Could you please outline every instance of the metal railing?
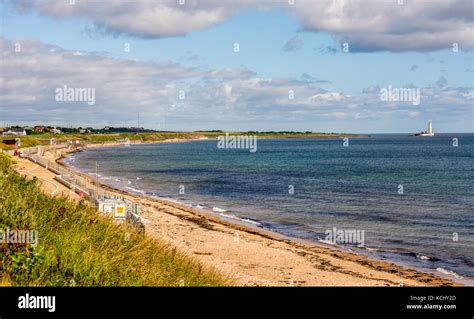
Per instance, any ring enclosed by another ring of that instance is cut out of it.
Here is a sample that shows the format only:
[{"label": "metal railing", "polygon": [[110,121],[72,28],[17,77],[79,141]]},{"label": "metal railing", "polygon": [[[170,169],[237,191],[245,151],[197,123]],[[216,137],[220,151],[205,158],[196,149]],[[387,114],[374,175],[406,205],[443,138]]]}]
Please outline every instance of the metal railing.
[{"label": "metal railing", "polygon": [[[97,199],[103,197],[107,194],[99,194],[99,188],[92,181],[86,182],[84,177],[80,177],[76,174],[65,167],[41,157],[40,155],[47,151],[53,151],[58,149],[62,149],[66,147],[70,147],[70,145],[53,145],[45,147],[36,147],[23,150],[23,156],[27,158],[31,161],[49,170],[55,174],[54,179],[74,192],[81,195],[86,195],[90,203],[95,207]],[[127,220],[141,232],[144,231],[144,225],[140,216],[139,205],[131,201],[124,199],[127,205]]]}]

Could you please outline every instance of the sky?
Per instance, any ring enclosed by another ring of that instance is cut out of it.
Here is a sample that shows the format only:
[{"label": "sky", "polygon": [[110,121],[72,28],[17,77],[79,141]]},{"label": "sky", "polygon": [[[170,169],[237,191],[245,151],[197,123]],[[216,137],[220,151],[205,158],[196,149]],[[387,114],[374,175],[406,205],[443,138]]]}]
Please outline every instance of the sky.
[{"label": "sky", "polygon": [[[95,0],[1,0],[0,5],[1,14],[0,45],[2,55],[0,67],[0,125],[47,125],[79,127],[134,126],[165,130],[279,130],[362,133],[408,133],[424,130],[428,120],[432,120],[434,132],[473,132],[474,64],[473,2],[469,0],[402,0],[337,0],[289,0],[236,0],[232,1],[198,0],[134,0],[99,1]],[[95,101],[57,101],[57,88],[73,88],[95,89]],[[413,99],[382,99],[381,91],[391,88],[419,91],[419,104]]]}]

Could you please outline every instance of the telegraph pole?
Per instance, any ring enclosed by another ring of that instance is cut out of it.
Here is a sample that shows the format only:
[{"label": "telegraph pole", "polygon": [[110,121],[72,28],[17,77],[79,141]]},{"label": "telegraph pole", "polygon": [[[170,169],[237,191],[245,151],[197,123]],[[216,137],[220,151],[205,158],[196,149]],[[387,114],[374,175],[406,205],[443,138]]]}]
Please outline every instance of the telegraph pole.
[{"label": "telegraph pole", "polygon": [[98,184],[99,186],[98,181],[98,172],[99,166],[97,162],[96,163],[96,198],[97,200],[99,196],[98,189],[99,187]]}]

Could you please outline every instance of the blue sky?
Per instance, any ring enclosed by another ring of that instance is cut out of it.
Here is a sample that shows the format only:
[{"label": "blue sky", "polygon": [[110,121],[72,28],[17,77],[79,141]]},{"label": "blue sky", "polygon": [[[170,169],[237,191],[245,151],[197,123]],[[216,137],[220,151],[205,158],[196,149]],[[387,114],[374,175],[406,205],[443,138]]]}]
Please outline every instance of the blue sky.
[{"label": "blue sky", "polygon": [[[156,34],[152,19],[142,30],[132,24],[116,26],[113,19],[100,21],[100,17],[88,13],[47,15],[43,8],[32,5],[27,11],[18,11],[17,5],[7,2],[1,4],[3,50],[11,50],[12,44],[24,41],[33,41],[35,47],[55,45],[66,54],[81,52],[87,55],[91,64],[98,59],[108,59],[112,62],[133,60],[144,65],[166,63],[178,66],[182,72],[196,69],[197,76],[180,76],[166,80],[151,78],[147,81],[156,82],[156,87],[142,88],[152,92],[173,83],[185,90],[188,97],[182,101],[173,96],[180,88],[170,88],[171,96],[150,97],[149,103],[140,108],[130,106],[138,101],[132,98],[114,111],[115,106],[104,102],[96,107],[109,110],[82,110],[81,114],[91,112],[92,116],[77,119],[83,125],[90,121],[92,126],[111,125],[132,125],[138,111],[144,118],[144,126],[179,130],[194,129],[278,129],[359,132],[408,132],[424,127],[427,120],[431,118],[442,131],[472,131],[472,95],[474,68],[472,45],[473,39],[463,38],[459,52],[453,52],[450,41],[443,43],[428,43],[422,48],[424,37],[420,36],[420,47],[415,49],[376,43],[385,35],[365,33],[367,38],[338,31],[327,30],[298,13],[294,14],[284,7],[257,8],[247,7],[227,15],[218,22],[182,31],[180,26],[177,35],[172,28]],[[4,122],[23,124],[50,122],[65,125],[74,121],[64,118],[65,110],[78,107],[79,103],[46,106],[50,98],[34,97],[35,103],[18,101],[16,109],[23,107],[31,116],[15,117],[6,106],[0,113]],[[419,108],[408,107],[409,103],[400,103],[398,113],[396,104],[379,113],[377,106],[381,102],[364,93],[369,87],[383,88],[389,85],[396,87],[411,87],[427,88],[428,95]],[[306,100],[291,108],[295,100],[288,101],[289,109],[285,115],[285,104],[273,95],[292,89],[292,83],[297,83],[293,91],[303,93]],[[209,75],[223,70],[247,70],[252,76],[221,77],[208,82]],[[313,97],[322,92],[336,92],[344,96],[330,101]],[[344,53],[340,47],[346,38],[357,50]],[[406,42],[415,43],[419,32],[406,33]],[[18,93],[3,89],[2,93],[8,102]],[[302,83],[302,75],[313,78],[314,83]],[[256,82],[251,79],[272,79],[271,85],[266,82]],[[222,89],[225,94],[211,98],[212,94]],[[214,101],[214,110],[205,105],[206,101]],[[389,29],[387,37],[402,31]],[[232,50],[235,42],[241,47],[238,53]],[[131,51],[124,52],[124,44],[129,42]],[[27,69],[13,76],[27,76]],[[131,73],[129,77],[132,82],[139,75]],[[216,116],[203,116],[203,112],[210,112]],[[440,79],[446,83],[443,88],[438,85]],[[32,78],[41,78],[42,74],[32,74]],[[106,90],[97,85],[98,94]],[[249,91],[252,99],[242,97]],[[328,46],[338,52],[328,52]],[[436,104],[433,110],[427,103]],[[37,112],[45,107],[48,112]],[[50,66],[50,70],[57,68],[56,64]],[[441,92],[434,92],[433,88],[439,88]],[[358,105],[347,109],[348,104]],[[113,94],[108,87],[107,94]],[[472,28],[472,18],[468,24]]]}]

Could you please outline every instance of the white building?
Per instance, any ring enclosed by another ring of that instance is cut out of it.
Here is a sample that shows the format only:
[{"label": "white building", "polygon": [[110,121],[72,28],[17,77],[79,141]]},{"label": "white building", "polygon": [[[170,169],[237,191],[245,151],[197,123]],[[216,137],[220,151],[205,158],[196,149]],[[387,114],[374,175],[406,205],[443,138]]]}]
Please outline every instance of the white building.
[{"label": "white building", "polygon": [[96,199],[96,206],[99,212],[110,216],[116,221],[121,222],[125,222],[127,215],[127,210],[128,206],[126,201],[122,197],[108,196],[102,196]]},{"label": "white building", "polygon": [[23,128],[10,128],[10,129],[2,133],[3,136],[26,136],[27,134],[25,129]]}]

